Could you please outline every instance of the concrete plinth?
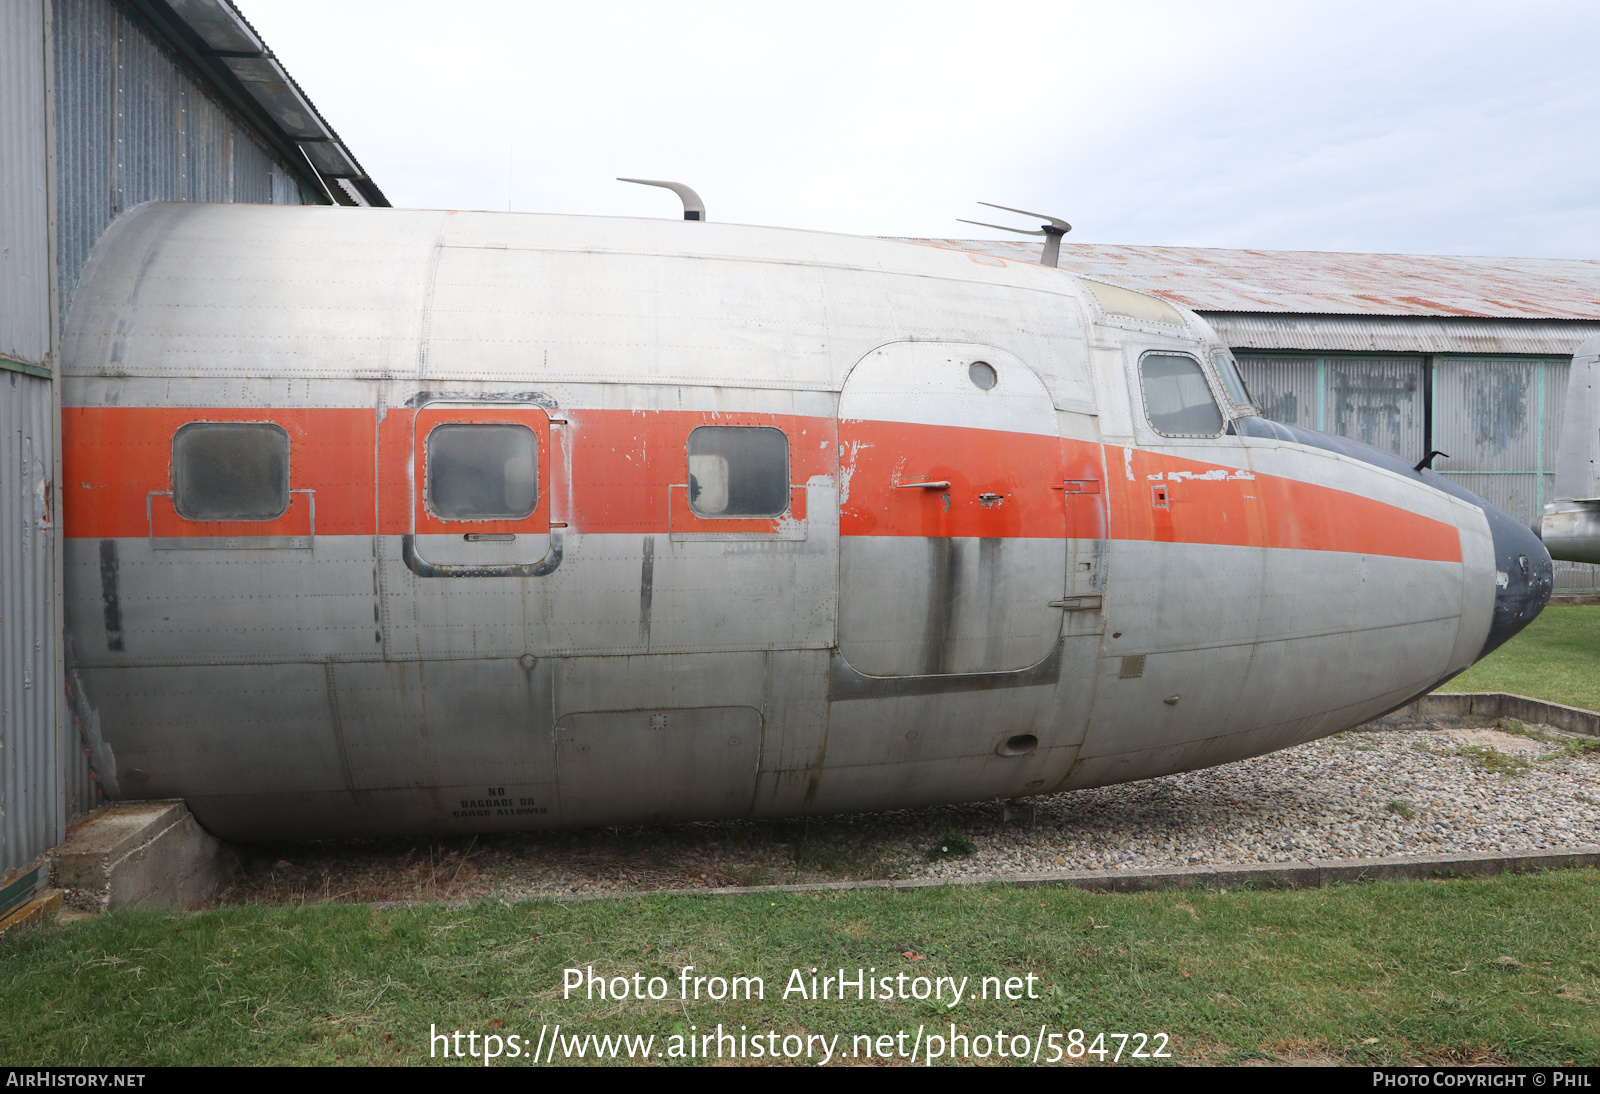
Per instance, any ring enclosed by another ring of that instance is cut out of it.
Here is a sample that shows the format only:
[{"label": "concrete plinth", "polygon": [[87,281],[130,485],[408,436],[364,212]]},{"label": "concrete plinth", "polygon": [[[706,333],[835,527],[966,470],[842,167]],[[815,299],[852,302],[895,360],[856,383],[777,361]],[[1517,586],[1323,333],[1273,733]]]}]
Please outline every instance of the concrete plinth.
[{"label": "concrete plinth", "polygon": [[1542,724],[1570,733],[1600,737],[1600,713],[1508,693],[1436,692],[1425,695],[1369,725],[1374,728],[1392,728],[1427,724],[1430,718],[1442,715],[1491,719],[1510,717],[1527,723]]},{"label": "concrete plinth", "polygon": [[227,854],[222,844],[199,826],[182,801],[117,802],[94,812],[69,830],[67,841],[50,852],[52,884],[66,890],[66,904],[75,910],[95,912],[126,907],[197,908],[211,898],[229,875]]}]

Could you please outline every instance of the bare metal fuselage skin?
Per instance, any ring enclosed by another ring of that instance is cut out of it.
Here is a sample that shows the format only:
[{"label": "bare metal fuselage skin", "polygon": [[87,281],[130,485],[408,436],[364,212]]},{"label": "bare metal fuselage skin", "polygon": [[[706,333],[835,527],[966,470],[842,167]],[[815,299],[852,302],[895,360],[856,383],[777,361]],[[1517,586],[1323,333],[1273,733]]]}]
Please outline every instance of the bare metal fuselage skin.
[{"label": "bare metal fuselage skin", "polygon": [[[1550,560],[1527,530],[1467,493],[1371,448],[1270,424],[1230,402],[1211,355],[1223,348],[1197,316],[1046,269],[936,247],[713,223],[385,210],[148,204],[119,219],[99,245],[74,297],[63,354],[66,583],[74,708],[98,774],[112,798],[183,797],[211,830],[230,839],[495,830],[900,808],[1097,786],[1215,765],[1343,731],[1425,692],[1516,632],[1548,598]],[[266,423],[288,435],[288,506],[272,520],[188,520],[174,491],[174,436],[189,423]],[[428,437],[449,423],[514,424],[537,436],[537,507],[513,520],[457,520],[429,500]],[[781,430],[789,472],[778,515],[717,518],[690,496],[689,436],[705,426]],[[1197,361],[1228,423],[1213,435],[1172,436],[1152,429],[1139,362],[1152,353]]]}]

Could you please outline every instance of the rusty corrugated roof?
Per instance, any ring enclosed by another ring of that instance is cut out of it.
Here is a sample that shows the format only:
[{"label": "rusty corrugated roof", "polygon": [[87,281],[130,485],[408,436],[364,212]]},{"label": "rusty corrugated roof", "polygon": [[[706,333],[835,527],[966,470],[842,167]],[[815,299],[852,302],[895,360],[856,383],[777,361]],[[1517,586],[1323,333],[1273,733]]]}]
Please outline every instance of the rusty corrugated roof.
[{"label": "rusty corrugated roof", "polygon": [[[1059,266],[1074,273],[1153,293],[1204,312],[1600,319],[1600,260],[1471,257],[1062,243]],[[918,239],[907,241],[982,253],[1020,261],[1037,261],[1041,245],[1022,241]]]}]

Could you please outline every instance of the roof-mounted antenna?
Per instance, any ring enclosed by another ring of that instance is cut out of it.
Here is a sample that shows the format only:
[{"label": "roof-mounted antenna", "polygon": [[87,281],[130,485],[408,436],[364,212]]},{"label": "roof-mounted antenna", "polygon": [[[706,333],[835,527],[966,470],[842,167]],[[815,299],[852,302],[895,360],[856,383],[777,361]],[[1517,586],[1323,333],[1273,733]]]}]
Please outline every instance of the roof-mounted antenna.
[{"label": "roof-mounted antenna", "polygon": [[681,199],[684,209],[683,218],[688,221],[706,221],[705,205],[696,192],[685,184],[669,181],[619,177],[617,181],[670,189]]},{"label": "roof-mounted antenna", "polygon": [[1060,218],[985,202],[979,204],[1032,217],[1038,217],[1046,221],[1039,230],[1022,229],[956,218],[960,222],[1021,234],[1045,237],[1041,264],[1054,268],[1059,265],[1060,240],[1073,227]]}]

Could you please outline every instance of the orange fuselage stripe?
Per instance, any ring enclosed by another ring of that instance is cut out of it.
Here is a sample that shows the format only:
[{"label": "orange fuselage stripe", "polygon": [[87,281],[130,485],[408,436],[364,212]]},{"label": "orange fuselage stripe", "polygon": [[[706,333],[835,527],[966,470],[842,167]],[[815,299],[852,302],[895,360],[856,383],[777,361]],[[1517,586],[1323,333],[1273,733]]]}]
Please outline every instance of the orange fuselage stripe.
[{"label": "orange fuselage stripe", "polygon": [[1200,543],[1356,553],[1461,563],[1460,533],[1455,526],[1355,493],[1280,476],[1256,475],[1145,450],[1134,450],[1129,462],[1124,449],[1107,445],[1110,514],[1109,538],[1182,543]]},{"label": "orange fuselage stripe", "polygon": [[[671,488],[685,483],[688,432],[701,425],[764,425],[783,429],[790,441],[790,483],[801,486],[819,476],[843,482],[840,523],[842,535],[1101,538],[1348,552],[1460,563],[1460,537],[1454,526],[1351,492],[1277,476],[1252,475],[1166,453],[1106,446],[1103,465],[1100,445],[1031,434],[900,423],[752,413],[570,409],[550,413],[567,424],[553,425],[540,478],[549,492],[548,518],[588,533],[654,534],[676,529]],[[65,408],[63,436],[65,535],[74,538],[134,538],[152,535],[151,496],[171,489],[171,440],[178,427],[190,421],[273,421],[289,431],[291,445],[291,490],[313,492],[317,535],[397,535],[412,531],[412,440],[415,411],[350,409],[140,408]],[[188,525],[159,508],[162,526],[155,534],[241,535],[244,527]],[[950,489],[901,486],[946,480]],[[258,525],[254,534],[279,534]]]}]

